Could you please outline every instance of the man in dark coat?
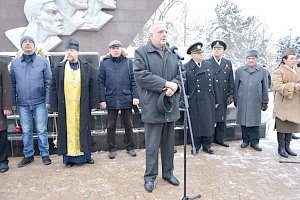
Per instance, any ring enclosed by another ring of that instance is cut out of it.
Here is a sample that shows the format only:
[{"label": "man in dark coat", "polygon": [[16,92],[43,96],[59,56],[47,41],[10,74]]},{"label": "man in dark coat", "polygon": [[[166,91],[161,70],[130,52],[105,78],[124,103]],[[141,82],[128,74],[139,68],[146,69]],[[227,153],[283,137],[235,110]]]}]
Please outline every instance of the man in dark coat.
[{"label": "man in dark coat", "polygon": [[191,118],[191,122],[195,144],[197,154],[202,145],[204,151],[210,154],[215,154],[211,147],[212,137],[214,132],[215,120],[215,111],[219,104],[219,100],[215,78],[213,71],[211,69],[211,64],[204,60],[203,52],[202,47],[203,45],[200,41],[188,47],[187,54],[191,55],[191,60],[183,66],[186,70],[186,80],[185,84],[186,94],[188,95],[189,107],[189,111]]},{"label": "man in dark coat", "polygon": [[[133,136],[132,113],[132,109],[133,105],[138,105],[139,103],[138,91],[136,83],[133,72],[133,62],[124,55],[122,55],[122,43],[118,40],[114,40],[109,43],[109,50],[110,54],[105,57],[100,64],[97,79],[99,87],[100,95],[100,108],[107,109],[108,114],[107,125],[107,136],[109,148],[109,158],[113,160],[116,156],[116,150],[117,150],[115,142],[116,127],[119,110],[121,114],[125,130],[124,141],[125,146],[127,150],[126,152],[132,157],[136,156],[136,152],[134,150]],[[125,54],[124,49],[123,54]]]},{"label": "man in dark coat", "polygon": [[50,95],[51,112],[58,112],[58,155],[63,155],[63,162],[67,167],[71,167],[75,164],[82,163],[86,163],[93,164],[94,162],[91,156],[91,144],[92,142],[90,122],[91,116],[91,111],[94,111],[97,107],[99,103],[98,87],[94,68],[88,63],[78,58],[79,44],[77,40],[71,39],[65,45],[66,52],[64,61],[53,70],[53,74],[51,82]]},{"label": "man in dark coat", "polygon": [[261,123],[261,110],[265,111],[267,109],[268,99],[268,74],[266,69],[261,66],[257,65],[258,53],[256,50],[247,50],[246,53],[246,65],[243,66],[237,69],[235,73],[235,92],[234,103],[237,108],[237,116],[236,123],[241,125],[243,143],[241,144],[241,148],[245,148],[249,146],[249,143],[252,148],[258,151],[262,151],[262,149],[259,145],[260,134],[259,127]]},{"label": "man in dark coat", "polygon": [[[150,29],[150,40],[146,45],[139,48],[135,51],[135,61],[134,72],[137,83],[140,88],[140,95],[142,115],[142,121],[144,122],[145,134],[146,158],[146,168],[144,176],[144,187],[147,192],[152,192],[154,188],[154,182],[158,174],[158,162],[159,146],[161,150],[162,174],[163,179],[164,179],[173,185],[179,185],[179,181],[175,177],[173,173],[174,165],[173,161],[174,159],[175,132],[175,122],[180,118],[179,107],[179,100],[181,91],[180,82],[181,84],[177,56],[171,52],[170,48],[166,46],[167,36],[167,29],[165,24],[161,22],[154,24]],[[162,106],[157,106],[158,101],[159,97],[163,91],[166,97],[172,97],[172,109],[164,110]]]},{"label": "man in dark coat", "polygon": [[232,65],[231,61],[223,57],[224,56],[224,52],[228,46],[223,41],[217,40],[212,42],[211,46],[212,50],[212,57],[206,61],[211,62],[213,73],[215,74],[220,100],[219,105],[216,110],[216,124],[214,138],[215,143],[227,147],[230,145],[226,141],[226,126],[227,106],[233,102],[234,90],[234,81]]},{"label": "man in dark coat", "polygon": [[12,106],[12,86],[9,71],[8,73],[8,68],[7,63],[1,60],[0,61],[0,100],[1,98],[0,105],[0,157],[0,173],[3,173],[9,170],[8,163],[9,150],[10,148],[9,143],[7,137],[7,120],[6,116],[11,114]]}]

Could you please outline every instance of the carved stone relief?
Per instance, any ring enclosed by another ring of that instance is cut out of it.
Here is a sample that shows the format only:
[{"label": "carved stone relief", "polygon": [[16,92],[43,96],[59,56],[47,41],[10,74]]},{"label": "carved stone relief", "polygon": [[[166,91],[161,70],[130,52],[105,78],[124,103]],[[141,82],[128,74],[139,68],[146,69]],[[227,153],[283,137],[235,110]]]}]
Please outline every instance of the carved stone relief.
[{"label": "carved stone relief", "polygon": [[105,24],[111,20],[113,16],[102,11],[102,9],[116,9],[116,4],[115,0],[26,0],[24,6],[24,12],[28,22],[28,26],[11,29],[5,32],[6,37],[12,42],[17,49],[20,49],[20,40],[23,35],[31,35],[35,40],[36,46],[45,50],[50,51],[54,49],[63,41],[57,36],[62,35],[71,35],[78,30],[99,31]]}]

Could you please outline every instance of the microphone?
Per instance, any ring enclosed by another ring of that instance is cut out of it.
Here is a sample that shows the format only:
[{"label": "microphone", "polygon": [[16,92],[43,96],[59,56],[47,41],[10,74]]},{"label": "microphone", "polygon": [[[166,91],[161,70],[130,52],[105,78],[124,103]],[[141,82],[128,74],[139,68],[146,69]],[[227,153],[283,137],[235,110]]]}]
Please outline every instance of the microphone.
[{"label": "microphone", "polygon": [[172,53],[173,53],[179,58],[177,59],[184,60],[184,56],[181,56],[183,55],[179,52],[177,47],[175,46],[174,46],[170,48]]}]

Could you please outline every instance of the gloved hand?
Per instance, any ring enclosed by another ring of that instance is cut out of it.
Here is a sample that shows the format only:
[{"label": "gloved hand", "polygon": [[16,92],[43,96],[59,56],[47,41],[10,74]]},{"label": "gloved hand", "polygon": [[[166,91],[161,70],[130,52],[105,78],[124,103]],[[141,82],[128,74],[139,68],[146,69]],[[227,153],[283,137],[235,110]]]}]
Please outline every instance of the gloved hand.
[{"label": "gloved hand", "polygon": [[230,105],[234,100],[234,99],[233,95],[229,95],[227,99],[227,105]]},{"label": "gloved hand", "polygon": [[234,106],[237,107],[237,102],[234,102]]},{"label": "gloved hand", "polygon": [[266,111],[268,107],[268,104],[266,103],[262,103],[261,111],[262,109],[262,111]]}]

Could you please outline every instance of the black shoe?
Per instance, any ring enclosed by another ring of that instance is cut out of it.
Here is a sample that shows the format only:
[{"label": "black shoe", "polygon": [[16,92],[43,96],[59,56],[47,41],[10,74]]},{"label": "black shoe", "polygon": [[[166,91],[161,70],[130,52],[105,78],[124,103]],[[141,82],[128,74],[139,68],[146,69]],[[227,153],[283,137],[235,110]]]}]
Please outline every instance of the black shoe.
[{"label": "black shoe", "polygon": [[262,150],[261,146],[260,148],[258,144],[251,144],[250,147],[251,147],[257,151],[262,151]]},{"label": "black shoe", "polygon": [[86,163],[90,164],[94,164],[94,160],[91,158],[87,160]]},{"label": "black shoe", "polygon": [[66,168],[70,168],[74,166],[74,163],[70,163],[72,162],[68,163],[65,164]]},{"label": "black shoe", "polygon": [[214,151],[211,147],[207,149],[203,148],[205,149],[202,150],[209,154],[214,154]]},{"label": "black shoe", "polygon": [[294,134],[292,134],[292,139],[300,139],[300,137],[299,137]]},{"label": "black shoe", "polygon": [[145,181],[144,186],[145,190],[148,192],[152,192],[154,188],[154,182],[152,181]]},{"label": "black shoe", "polygon": [[135,153],[134,149],[130,150],[128,150],[125,152],[131,156],[131,157],[135,157],[136,155],[136,151]]},{"label": "black shoe", "polygon": [[43,156],[42,159],[44,165],[50,165],[52,163],[50,157],[48,156]]},{"label": "black shoe", "polygon": [[116,156],[116,151],[110,151],[109,153],[109,157],[110,159],[114,159]]},{"label": "black shoe", "polygon": [[249,145],[249,143],[243,142],[240,147],[243,148],[247,148]]},{"label": "black shoe", "polygon": [[229,144],[225,141],[221,141],[223,142],[217,142],[215,143],[225,147],[229,147]]},{"label": "black shoe", "polygon": [[26,157],[28,158],[24,157],[20,163],[18,165],[19,168],[23,167],[29,164],[34,161],[34,157],[32,156],[30,157]]},{"label": "black shoe", "polygon": [[179,181],[178,180],[175,176],[171,176],[170,178],[163,177],[163,179],[167,181],[171,184],[175,186],[178,186],[179,185]]},{"label": "black shoe", "polygon": [[4,173],[8,171],[9,169],[9,168],[8,164],[4,163],[0,163],[0,173]]}]

